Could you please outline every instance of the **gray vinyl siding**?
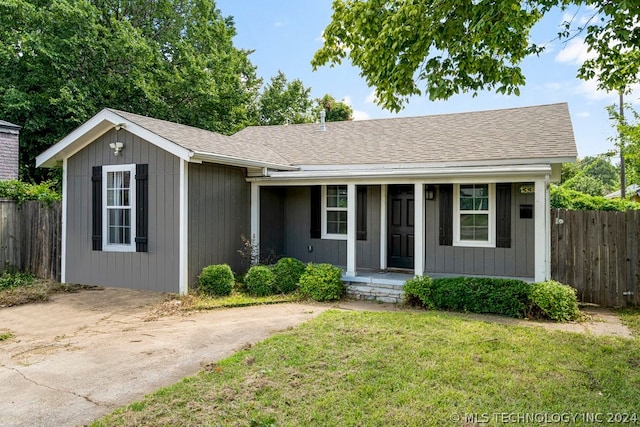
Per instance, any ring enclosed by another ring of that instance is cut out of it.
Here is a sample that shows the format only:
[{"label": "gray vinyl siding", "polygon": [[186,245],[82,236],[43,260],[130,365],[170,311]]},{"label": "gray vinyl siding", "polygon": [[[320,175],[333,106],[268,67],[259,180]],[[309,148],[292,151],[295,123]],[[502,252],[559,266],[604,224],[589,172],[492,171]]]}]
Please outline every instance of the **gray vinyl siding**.
[{"label": "gray vinyl siding", "polygon": [[[339,266],[346,266],[346,240],[310,239],[310,187],[287,187],[282,189],[270,188],[264,188],[261,193],[261,247],[264,252],[273,252],[279,255],[294,257],[304,262],[323,263],[329,263]],[[367,193],[367,240],[357,241],[356,252],[357,268],[379,268],[380,246],[380,186],[369,186]],[[273,231],[281,229],[281,233]]]},{"label": "gray vinyl siding", "polygon": [[521,194],[517,191],[518,185],[514,183],[512,187],[511,226],[511,248],[479,248],[448,246],[440,246],[438,239],[439,226],[438,197],[433,201],[425,200],[425,273],[440,273],[470,275],[482,275],[516,277],[525,277],[529,278],[534,276],[534,219],[520,219],[520,212],[519,205],[524,204],[534,205],[534,194]]},{"label": "gray vinyl siding", "polygon": [[189,202],[188,217],[188,265],[189,285],[195,284],[202,269],[208,265],[226,263],[230,265],[234,272],[240,272],[246,269],[238,252],[242,246],[241,235],[250,238],[250,184],[245,181],[245,169],[235,167],[212,164],[189,164],[188,193]]},{"label": "gray vinyl siding", "polygon": [[[179,159],[171,154],[123,130],[118,132],[118,141],[124,141],[125,147],[117,158],[108,144],[116,141],[116,130],[111,130],[67,160],[67,197],[64,202],[67,208],[66,229],[66,281],[70,283],[110,286],[134,289],[174,292],[179,292],[179,272],[178,268],[179,252],[179,188],[180,184]],[[148,175],[149,205],[148,229],[149,233],[148,253],[92,251],[92,224],[91,219],[92,203],[92,166],[132,164],[149,164]]]}]

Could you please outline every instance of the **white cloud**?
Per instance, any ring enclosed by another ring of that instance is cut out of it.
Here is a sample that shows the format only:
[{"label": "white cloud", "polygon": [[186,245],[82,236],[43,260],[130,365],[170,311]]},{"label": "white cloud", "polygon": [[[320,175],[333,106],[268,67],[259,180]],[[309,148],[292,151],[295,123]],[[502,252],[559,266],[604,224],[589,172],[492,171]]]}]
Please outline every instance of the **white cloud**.
[{"label": "white cloud", "polygon": [[342,99],[341,103],[342,102],[350,106],[352,106],[352,98],[350,96],[346,96]]},{"label": "white cloud", "polygon": [[353,120],[355,121],[364,120],[368,120],[370,119],[370,115],[367,113],[363,111],[354,109],[353,112]]},{"label": "white cloud", "polygon": [[276,22],[272,25],[275,27],[281,27],[285,25],[283,22],[279,21]]},{"label": "white cloud", "polygon": [[595,52],[589,52],[587,46],[582,38],[576,37],[568,42],[562,50],[556,55],[555,60],[562,63],[568,63],[580,65],[586,60],[595,58],[596,56]]},{"label": "white cloud", "polygon": [[365,103],[372,104],[376,104],[377,102],[377,98],[375,92],[375,90],[374,90],[366,97],[365,102]]},{"label": "white cloud", "polygon": [[581,112],[576,115],[578,117],[583,118],[587,118],[591,116],[591,114],[590,113],[585,111],[586,112]]},{"label": "white cloud", "polygon": [[548,82],[543,85],[544,89],[555,92],[560,90],[563,87],[562,84],[555,82]]}]

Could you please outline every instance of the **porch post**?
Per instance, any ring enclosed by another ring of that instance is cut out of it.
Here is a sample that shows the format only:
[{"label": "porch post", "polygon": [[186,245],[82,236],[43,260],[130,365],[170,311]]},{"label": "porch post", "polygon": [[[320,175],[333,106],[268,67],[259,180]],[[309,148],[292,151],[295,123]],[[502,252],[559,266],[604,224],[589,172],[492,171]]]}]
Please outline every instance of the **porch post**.
[{"label": "porch post", "polygon": [[346,276],[355,277],[356,275],[356,214],[357,210],[356,205],[357,201],[356,192],[356,184],[347,184],[347,201],[348,199],[347,208],[347,263]]},{"label": "porch post", "polygon": [[549,201],[548,175],[545,179],[540,179],[535,181],[535,190],[534,239],[534,270],[535,274],[534,281],[539,282],[544,281],[549,279],[550,265],[550,236]]},{"label": "porch post", "polygon": [[387,229],[388,225],[387,214],[388,190],[388,185],[383,183],[380,187],[380,198],[381,196],[380,208],[380,270],[387,270]]},{"label": "porch post", "polygon": [[251,186],[250,218],[250,232],[251,234],[250,239],[254,249],[256,250],[258,255],[260,254],[260,187],[258,183],[252,181]]},{"label": "porch post", "polygon": [[425,219],[424,202],[425,198],[424,185],[423,183],[416,183],[414,193],[414,225],[414,274],[421,277],[424,273],[424,237]]}]

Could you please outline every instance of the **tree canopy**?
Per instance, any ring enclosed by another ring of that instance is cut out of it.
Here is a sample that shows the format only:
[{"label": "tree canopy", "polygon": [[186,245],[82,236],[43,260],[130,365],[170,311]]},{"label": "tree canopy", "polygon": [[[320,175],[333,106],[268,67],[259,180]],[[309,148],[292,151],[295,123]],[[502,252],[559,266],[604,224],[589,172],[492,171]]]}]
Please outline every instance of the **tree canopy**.
[{"label": "tree canopy", "polygon": [[314,121],[313,112],[313,102],[310,96],[311,88],[305,88],[301,80],[295,79],[289,82],[283,72],[279,71],[277,75],[271,78],[270,82],[265,85],[258,101],[258,124],[263,125],[273,125],[292,124],[309,123]]},{"label": "tree canopy", "polygon": [[234,48],[232,41],[235,31],[232,20],[221,15],[213,0],[41,0],[6,0],[0,3],[0,118],[22,126],[20,139],[21,177],[28,180],[42,178],[46,171],[35,170],[34,157],[106,106],[121,109],[224,133],[230,133],[246,125],[250,118],[250,106],[257,95],[260,82],[248,57],[250,52]]},{"label": "tree canopy", "polygon": [[316,108],[318,112],[324,110],[326,114],[325,119],[327,122],[344,121],[348,121],[353,120],[353,110],[347,103],[340,101],[336,101],[334,97],[326,93],[323,97],[316,100]]},{"label": "tree canopy", "polygon": [[430,99],[447,99],[460,92],[476,92],[486,89],[508,94],[517,94],[526,81],[520,65],[525,57],[541,53],[545,47],[530,41],[531,28],[554,7],[587,6],[593,15],[584,27],[576,27],[573,22],[566,22],[557,35],[550,35],[550,40],[555,37],[566,40],[578,31],[584,33],[586,44],[597,56],[585,62],[578,71],[578,76],[584,79],[597,78],[600,88],[617,91],[628,89],[630,84],[637,81],[640,64],[640,2],[628,0],[508,0],[496,1],[452,0],[444,2],[437,0],[334,0],[332,20],[323,32],[324,45],[316,52],[312,61],[314,68],[328,64],[339,64],[346,58],[359,68],[368,85],[374,87],[379,104],[386,109],[398,112],[410,96],[426,93]]}]

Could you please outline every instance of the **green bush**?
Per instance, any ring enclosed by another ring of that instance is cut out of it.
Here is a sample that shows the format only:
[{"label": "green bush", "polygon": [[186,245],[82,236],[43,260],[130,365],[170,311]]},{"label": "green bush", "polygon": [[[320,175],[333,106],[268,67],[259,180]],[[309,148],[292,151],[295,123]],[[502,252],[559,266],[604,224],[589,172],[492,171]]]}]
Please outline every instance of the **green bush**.
[{"label": "green bush", "polygon": [[315,264],[309,263],[306,268],[299,281],[299,288],[302,295],[317,301],[326,301],[337,300],[341,298],[345,291],[345,286],[341,279],[342,275],[341,269],[330,264]]},{"label": "green bush", "polygon": [[0,291],[2,290],[11,289],[24,286],[32,285],[35,279],[35,276],[29,273],[17,271],[11,269],[7,269],[0,277]]},{"label": "green bush", "polygon": [[562,187],[552,186],[550,193],[550,204],[552,209],[587,210],[619,211],[636,210],[640,209],[640,203],[633,202],[625,199],[607,199],[602,196],[592,196],[577,191]]},{"label": "green bush", "polygon": [[251,266],[245,276],[245,287],[248,293],[257,296],[266,296],[275,294],[277,290],[275,283],[275,275],[271,268],[261,265]]},{"label": "green bush", "polygon": [[406,281],[403,287],[405,304],[413,306],[417,306],[421,305],[427,308],[433,308],[433,302],[431,298],[432,286],[432,279],[427,276],[417,276]]},{"label": "green bush", "polygon": [[575,289],[567,285],[551,280],[551,281],[536,283],[531,285],[530,300],[534,311],[540,310],[545,316],[553,320],[560,321],[568,321],[578,319],[580,313]]},{"label": "green bush", "polygon": [[281,258],[272,268],[273,272],[275,276],[276,284],[279,291],[286,294],[295,291],[298,287],[299,280],[305,269],[305,264],[294,258]]},{"label": "green bush", "polygon": [[55,190],[55,183],[48,181],[43,182],[39,184],[33,184],[24,182],[17,180],[0,180],[0,198],[4,198],[18,201],[20,203],[29,200],[41,201],[50,204],[61,199],[61,194]]},{"label": "green bush", "polygon": [[434,306],[438,308],[472,312],[500,314],[512,317],[524,317],[528,306],[529,284],[521,280],[490,278],[462,277],[433,279],[431,298]]},{"label": "green bush", "polygon": [[234,275],[229,265],[225,264],[221,264],[219,265],[211,265],[204,268],[199,276],[198,289],[205,294],[216,296],[226,296],[231,293],[234,283]]}]

